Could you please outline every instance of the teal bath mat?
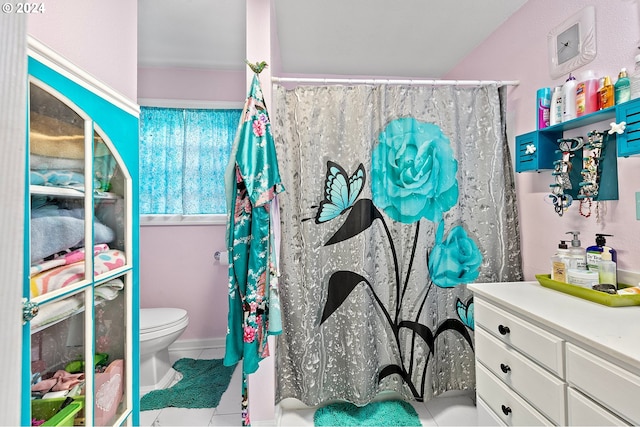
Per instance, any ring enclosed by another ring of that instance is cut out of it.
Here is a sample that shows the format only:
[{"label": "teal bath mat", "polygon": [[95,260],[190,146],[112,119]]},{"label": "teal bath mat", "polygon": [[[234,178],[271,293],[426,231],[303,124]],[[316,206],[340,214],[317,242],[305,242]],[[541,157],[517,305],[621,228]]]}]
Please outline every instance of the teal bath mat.
[{"label": "teal bath mat", "polygon": [[173,368],[182,374],[183,378],[172,387],[165,389],[151,391],[142,397],[140,403],[140,410],[144,411],[168,407],[191,408],[214,408],[218,406],[222,395],[226,390],[230,382],[235,366],[229,367],[223,366],[223,359],[210,359],[212,360],[183,358],[175,362]]},{"label": "teal bath mat", "polygon": [[407,402],[398,400],[388,400],[372,402],[363,407],[359,407],[350,403],[342,402],[330,404],[324,407],[317,409],[314,415],[314,426],[422,426],[418,416],[412,405]]}]

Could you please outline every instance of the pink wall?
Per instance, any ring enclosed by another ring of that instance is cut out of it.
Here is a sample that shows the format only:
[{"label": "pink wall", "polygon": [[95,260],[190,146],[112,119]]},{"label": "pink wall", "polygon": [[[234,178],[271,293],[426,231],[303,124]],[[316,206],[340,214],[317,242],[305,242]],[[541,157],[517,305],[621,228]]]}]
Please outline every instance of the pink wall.
[{"label": "pink wall", "polygon": [[227,297],[228,267],[214,261],[214,252],[226,250],[225,235],[226,226],[206,225],[183,225],[179,226],[142,226],[140,232],[140,293],[141,307],[176,307],[185,309],[189,313],[190,323],[180,339],[193,339],[224,338],[226,334],[228,305]]},{"label": "pink wall", "polygon": [[[537,88],[561,85],[566,78],[552,80],[549,75],[547,60],[547,34],[554,27],[585,6],[587,2],[576,0],[531,0],[515,13],[511,18],[450,72],[445,78],[458,79],[487,79],[520,80],[520,86],[508,89],[507,118],[510,145],[513,149],[515,135],[535,130],[535,97]],[[525,277],[535,281],[534,274],[548,273],[550,260],[559,240],[568,238],[564,233],[570,230],[580,230],[583,247],[594,244],[594,235],[601,232],[614,235],[607,242],[618,251],[618,269],[640,271],[640,221],[636,220],[635,192],[640,191],[640,156],[618,159],[619,189],[619,200],[606,202],[606,213],[600,223],[596,222],[595,213],[589,218],[580,217],[577,206],[571,208],[563,217],[559,217],[548,203],[549,185],[552,181],[550,172],[516,174]],[[638,1],[611,0],[606,2],[589,2],[596,4],[597,58],[576,72],[578,77],[582,71],[592,69],[599,75],[609,75],[615,80],[620,67],[634,70],[634,57],[638,52],[640,36]],[[609,127],[610,120],[596,126],[567,132],[565,136],[584,135],[592,129],[604,130]]]},{"label": "pink wall", "polygon": [[[180,340],[222,338],[226,337],[228,302],[227,297],[228,267],[214,262],[214,252],[226,250],[225,225],[177,225],[173,226],[142,226],[140,233],[140,295],[141,307],[179,307],[188,311],[190,319],[189,325]],[[227,71],[198,69],[149,67],[138,69],[138,99],[172,101],[172,105],[180,106],[180,101],[186,101],[184,106],[189,107],[192,101],[213,102],[230,102],[242,105],[246,97],[245,71]]]},{"label": "pink wall", "polygon": [[140,67],[138,71],[138,99],[161,99],[236,102],[242,104],[246,97],[245,71],[229,71],[183,68]]},{"label": "pink wall", "polygon": [[44,2],[45,10],[42,14],[28,14],[28,34],[32,36],[118,92],[135,102],[137,98],[137,2],[128,0],[92,1],[64,0],[57,0],[50,2]]}]

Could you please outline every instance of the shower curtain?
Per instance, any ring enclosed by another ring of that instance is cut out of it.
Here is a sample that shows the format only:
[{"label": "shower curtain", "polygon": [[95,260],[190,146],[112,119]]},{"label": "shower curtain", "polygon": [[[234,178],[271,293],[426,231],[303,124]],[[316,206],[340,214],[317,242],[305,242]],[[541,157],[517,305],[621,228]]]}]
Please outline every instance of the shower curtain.
[{"label": "shower curtain", "polygon": [[475,388],[473,299],[466,283],[522,280],[522,273],[514,182],[505,131],[504,89],[492,84],[481,87],[372,85],[298,87],[292,90],[274,84],[274,133],[284,187],[288,189],[281,201],[282,239],[280,284],[283,335],[278,338],[276,374],[276,401],[292,396],[311,406],[342,399],[363,406],[383,391],[393,391],[406,399],[427,400],[448,390]]}]

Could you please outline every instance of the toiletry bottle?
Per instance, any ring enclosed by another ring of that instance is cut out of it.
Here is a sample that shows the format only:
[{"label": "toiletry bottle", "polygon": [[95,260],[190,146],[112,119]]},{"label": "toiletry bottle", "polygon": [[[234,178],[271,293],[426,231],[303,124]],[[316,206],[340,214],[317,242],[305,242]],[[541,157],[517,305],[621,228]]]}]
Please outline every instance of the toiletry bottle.
[{"label": "toiletry bottle", "polygon": [[550,114],[549,121],[551,126],[558,124],[562,122],[563,111],[562,96],[562,86],[558,86],[554,88],[552,96],[550,110]]},{"label": "toiletry bottle", "polygon": [[617,274],[616,263],[612,259],[612,255],[606,246],[605,249],[602,253],[602,257],[599,266],[598,274],[599,276],[599,284],[611,284],[617,287]]},{"label": "toiletry bottle", "polygon": [[589,70],[584,73],[583,79],[576,87],[576,113],[577,117],[597,111],[598,95],[598,80],[593,71]]},{"label": "toiletry bottle", "polygon": [[579,238],[580,231],[570,231],[565,234],[572,234],[571,246],[569,250],[569,269],[586,270],[586,253],[583,247],[581,247],[581,243]]},{"label": "toiletry bottle", "polygon": [[609,76],[604,77],[603,85],[600,91],[600,109],[604,109],[615,106],[614,89]]},{"label": "toiletry bottle", "polygon": [[595,245],[589,246],[586,250],[587,268],[592,271],[597,271],[601,258],[603,252],[605,247],[607,247],[611,252],[612,261],[617,263],[617,255],[615,249],[606,246],[606,241],[606,237],[613,237],[612,235],[606,234],[597,233],[595,240]]},{"label": "toiletry bottle", "polygon": [[630,81],[627,75],[626,68],[622,68],[618,76],[618,79],[615,84],[614,88],[614,92],[615,104],[617,105],[630,100]]},{"label": "toiletry bottle", "polygon": [[537,94],[537,128],[541,129],[545,128],[549,126],[549,116],[551,101],[551,89],[548,87],[538,89]]},{"label": "toiletry bottle", "polygon": [[576,118],[576,79],[570,72],[569,77],[563,86],[563,97],[562,101],[563,107],[563,122]]},{"label": "toiletry bottle", "polygon": [[569,250],[565,240],[564,240],[558,245],[558,249],[556,253],[552,258],[552,262],[551,279],[557,281],[565,283],[567,282],[567,274],[569,258]]},{"label": "toiletry bottle", "polygon": [[631,99],[640,98],[640,55],[635,56],[635,67],[633,75],[629,77],[631,94],[630,95]]},{"label": "toiletry bottle", "polygon": [[598,86],[596,98],[597,98],[597,110],[601,110],[603,108],[602,105],[602,98],[601,94],[604,86],[605,77],[601,77],[598,81]]}]

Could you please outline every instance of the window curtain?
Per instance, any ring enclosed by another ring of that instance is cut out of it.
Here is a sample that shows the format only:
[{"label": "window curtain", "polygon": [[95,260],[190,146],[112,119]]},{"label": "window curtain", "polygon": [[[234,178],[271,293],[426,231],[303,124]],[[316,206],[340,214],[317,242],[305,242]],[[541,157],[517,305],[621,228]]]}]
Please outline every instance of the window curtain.
[{"label": "window curtain", "polygon": [[475,387],[473,297],[466,283],[522,280],[522,274],[515,186],[504,123],[504,90],[493,85],[478,87],[380,85],[300,87],[290,90],[275,84],[273,132],[286,191],[281,199],[282,237],[280,291],[284,335],[278,336],[276,401],[292,397],[312,406],[342,399],[363,406],[382,391],[392,391],[408,399],[427,400],[449,390],[471,389]]},{"label": "window curtain", "polygon": [[224,173],[240,118],[240,110],[177,109],[173,108],[141,107],[140,126],[140,214],[180,214],[184,215],[207,214],[224,214],[226,210],[224,186]]}]

